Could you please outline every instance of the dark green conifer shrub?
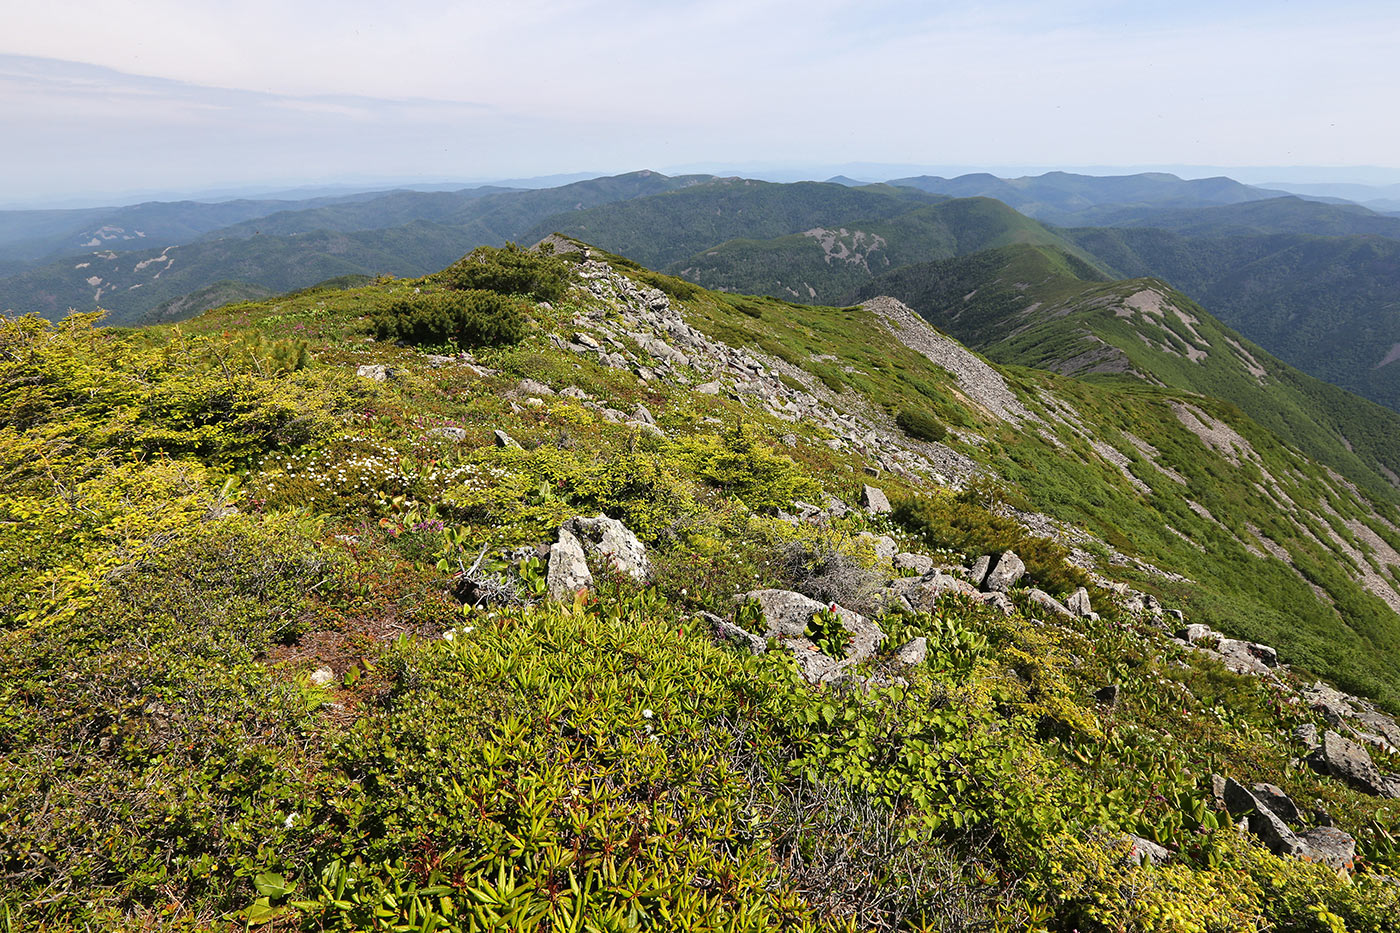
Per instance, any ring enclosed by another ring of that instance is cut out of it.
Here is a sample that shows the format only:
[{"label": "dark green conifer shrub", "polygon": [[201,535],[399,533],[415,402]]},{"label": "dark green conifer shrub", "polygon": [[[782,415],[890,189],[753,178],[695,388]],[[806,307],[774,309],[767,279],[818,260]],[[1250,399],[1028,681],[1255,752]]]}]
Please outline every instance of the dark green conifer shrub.
[{"label": "dark green conifer shrub", "polygon": [[474,289],[465,291],[432,292],[395,299],[373,322],[375,335],[381,339],[401,339],[412,344],[437,344],[454,343],[461,347],[502,346],[517,343],[525,334],[525,320],[517,301],[492,291]]},{"label": "dark green conifer shrub", "polygon": [[946,435],[946,428],[926,412],[918,409],[901,409],[896,416],[896,424],[907,434],[917,439],[932,442],[941,441]]},{"label": "dark green conifer shrub", "polygon": [[555,301],[562,297],[568,284],[568,267],[565,260],[554,255],[522,249],[514,243],[507,243],[503,248],[479,247],[443,271],[437,278],[448,287],[458,290],[485,290],[504,295],[524,295],[538,300]]}]

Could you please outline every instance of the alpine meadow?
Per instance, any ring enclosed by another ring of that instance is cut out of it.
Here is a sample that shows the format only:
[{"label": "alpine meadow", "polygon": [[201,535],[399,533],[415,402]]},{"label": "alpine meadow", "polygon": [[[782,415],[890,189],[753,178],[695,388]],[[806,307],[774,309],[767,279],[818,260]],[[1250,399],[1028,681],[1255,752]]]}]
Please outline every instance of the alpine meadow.
[{"label": "alpine meadow", "polygon": [[1400,165],[1400,132],[1389,119],[1400,16],[1375,0],[1148,8],[1124,3],[828,4],[549,0],[506,7],[469,1],[344,10],[299,2],[234,9],[136,0],[99,16],[16,9],[0,46],[0,489],[0,933],[645,933],[1400,933]]}]

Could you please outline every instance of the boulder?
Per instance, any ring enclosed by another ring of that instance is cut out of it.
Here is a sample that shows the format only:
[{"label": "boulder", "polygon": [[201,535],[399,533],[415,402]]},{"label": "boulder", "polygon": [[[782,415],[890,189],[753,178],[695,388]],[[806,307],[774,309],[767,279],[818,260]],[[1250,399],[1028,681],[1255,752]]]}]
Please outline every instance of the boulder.
[{"label": "boulder", "polygon": [[1251,786],[1251,791],[1255,798],[1280,818],[1289,823],[1293,823],[1301,820],[1301,814],[1296,805],[1284,791],[1275,785],[1264,783],[1256,783]]},{"label": "boulder", "polygon": [[1309,764],[1320,773],[1345,781],[1364,793],[1391,798],[1400,797],[1400,789],[1381,775],[1365,748],[1330,729],[1324,732],[1321,744],[1307,759]]},{"label": "boulder", "polygon": [[591,518],[579,516],[569,520],[561,528],[561,532],[567,530],[575,536],[588,554],[608,561],[617,570],[641,582],[650,577],[651,569],[645,546],[620,521],[601,515]]},{"label": "boulder", "polygon": [[[1262,658],[1272,656],[1276,664],[1276,655],[1272,655],[1273,649],[1234,639],[1221,637],[1213,649],[1228,669],[1237,673],[1261,676],[1269,673],[1271,665]],[[1267,653],[1260,653],[1259,648],[1267,648]]]},{"label": "boulder", "polygon": [[922,636],[918,636],[901,646],[895,653],[894,658],[897,663],[911,667],[924,663],[927,657],[927,639]]},{"label": "boulder", "polygon": [[592,575],[587,564],[585,551],[578,537],[566,528],[560,528],[557,542],[550,551],[546,575],[547,588],[550,598],[562,602],[571,602],[578,591],[592,585]]},{"label": "boulder", "polygon": [[323,666],[314,671],[308,678],[309,682],[314,686],[323,687],[329,685],[336,678],[331,668]]},{"label": "boulder", "polygon": [[1192,623],[1178,631],[1178,636],[1191,644],[1206,641],[1216,637],[1216,633],[1207,625],[1196,623]]},{"label": "boulder", "polygon": [[735,623],[710,613],[706,612],[701,614],[702,618],[711,625],[717,638],[746,649],[753,655],[759,655],[765,653],[767,649],[767,641],[759,635],[750,632]]},{"label": "boulder", "polygon": [[[772,589],[748,592],[741,599],[756,600],[762,610],[767,628],[764,636],[777,639],[793,654],[805,678],[814,683],[830,682],[840,679],[846,669],[862,662],[873,656],[884,636],[879,627],[861,615],[836,604],[826,605],[796,592]],[[835,611],[849,637],[843,658],[833,658],[822,653],[806,635],[807,628],[816,612],[829,608]]]},{"label": "boulder", "polygon": [[992,557],[989,555],[982,555],[975,560],[968,571],[968,579],[973,586],[980,588],[985,580],[990,568]]},{"label": "boulder", "polygon": [[1085,587],[1079,587],[1065,602],[1066,608],[1077,617],[1086,618],[1094,614],[1088,591]]},{"label": "boulder", "polygon": [[1268,849],[1278,855],[1299,855],[1303,847],[1301,840],[1270,808],[1249,790],[1231,778],[1226,778],[1223,797],[1226,807],[1233,818],[1244,818],[1250,832],[1261,840]]},{"label": "boulder", "polygon": [[976,589],[963,580],[938,571],[934,571],[922,577],[897,579],[891,583],[890,589],[906,599],[914,611],[931,611],[937,599],[944,593],[954,592],[970,596],[978,595]]},{"label": "boulder", "polygon": [[1330,725],[1339,726],[1346,719],[1354,718],[1357,713],[1350,703],[1354,698],[1320,682],[1316,682],[1312,685],[1305,687],[1300,691],[1303,698],[1311,706],[1322,713]]},{"label": "boulder", "polygon": [[1356,841],[1350,834],[1334,827],[1318,826],[1300,834],[1301,849],[1298,855],[1306,860],[1325,864],[1336,870],[1351,870],[1355,859]]},{"label": "boulder", "polygon": [[906,571],[912,571],[922,576],[931,572],[935,563],[930,556],[905,552],[895,554],[893,562],[896,569]]},{"label": "boulder", "polygon": [[856,540],[870,546],[879,560],[892,560],[898,551],[898,543],[891,537],[886,535],[876,536],[869,532],[862,532],[856,536]]},{"label": "boulder", "polygon": [[386,380],[390,371],[387,366],[383,364],[358,365],[356,372],[357,376],[377,382],[382,382]]},{"label": "boulder", "polygon": [[700,394],[715,396],[722,394],[723,390],[723,385],[718,381],[712,381],[703,383],[696,387],[694,391]]},{"label": "boulder", "polygon": [[1110,684],[1096,691],[1093,695],[1095,701],[1101,705],[1111,708],[1116,707],[1120,692],[1120,686],[1116,684]]},{"label": "boulder", "polygon": [[833,518],[842,518],[849,514],[851,510],[843,501],[829,494],[824,501],[825,510],[827,514]]},{"label": "boulder", "polygon": [[631,420],[637,421],[649,425],[656,425],[655,417],[651,413],[644,405],[638,404],[632,416]]},{"label": "boulder", "polygon": [[1155,842],[1142,837],[1130,834],[1126,837],[1129,844],[1128,860],[1132,863],[1139,865],[1161,865],[1166,863],[1172,858],[1172,851]]},{"label": "boulder", "polygon": [[1296,727],[1293,734],[1295,739],[1311,751],[1316,749],[1320,746],[1321,742],[1319,738],[1317,726],[1312,723],[1304,723]]},{"label": "boulder", "polygon": [[536,397],[543,397],[552,396],[556,393],[548,386],[535,380],[526,378],[522,380],[517,386],[515,391],[520,395]]},{"label": "boulder", "polygon": [[1001,592],[991,591],[993,592],[980,593],[976,596],[985,604],[991,606],[999,610],[1005,615],[1011,615],[1015,612],[1015,608],[1014,604],[1006,594]]},{"label": "boulder", "polygon": [[990,592],[1000,592],[1004,593],[1016,585],[1025,574],[1026,568],[1021,559],[1012,551],[1008,550],[1002,553],[990,568],[982,585],[983,589]]},{"label": "boulder", "polygon": [[865,484],[862,491],[861,500],[861,506],[870,515],[888,514],[893,510],[885,493],[881,489]]},{"label": "boulder", "polygon": [[498,448],[520,449],[521,445],[512,437],[503,430],[497,429],[493,432],[494,443]]},{"label": "boulder", "polygon": [[431,429],[428,433],[431,436],[440,437],[458,442],[466,441],[467,432],[460,427],[444,426]]},{"label": "boulder", "polygon": [[1358,713],[1357,718],[1375,734],[1381,738],[1393,749],[1400,749],[1400,727],[1392,717],[1376,711],[1364,709]]},{"label": "boulder", "polygon": [[1046,592],[1037,588],[1032,588],[1027,593],[1028,598],[1034,603],[1062,617],[1074,617],[1074,615],[1068,608]]}]

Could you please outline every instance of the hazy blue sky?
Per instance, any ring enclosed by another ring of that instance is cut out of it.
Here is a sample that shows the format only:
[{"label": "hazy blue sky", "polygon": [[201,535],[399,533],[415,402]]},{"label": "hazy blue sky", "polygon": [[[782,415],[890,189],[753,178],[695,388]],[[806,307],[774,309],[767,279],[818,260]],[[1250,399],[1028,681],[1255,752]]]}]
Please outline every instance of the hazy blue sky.
[{"label": "hazy blue sky", "polygon": [[244,0],[236,5],[195,0],[107,0],[9,5],[0,44],[0,202],[91,193],[368,179],[470,179],[688,166],[833,165],[856,162],[925,166],[1400,166],[1400,124],[1393,117],[1400,90],[1400,5],[1391,0],[1119,2],[1115,0],[908,2],[897,0],[679,0],[515,0],[511,2]]}]

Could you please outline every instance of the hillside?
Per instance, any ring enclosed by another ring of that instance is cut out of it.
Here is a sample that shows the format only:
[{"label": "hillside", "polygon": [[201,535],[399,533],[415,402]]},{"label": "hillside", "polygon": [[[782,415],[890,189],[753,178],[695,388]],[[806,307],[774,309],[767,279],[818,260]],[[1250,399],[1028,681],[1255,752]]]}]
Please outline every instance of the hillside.
[{"label": "hillside", "polygon": [[1080,225],[1103,222],[1095,218],[1103,211],[1150,208],[1155,209],[1191,208],[1242,203],[1277,197],[1283,193],[1246,185],[1225,177],[1185,180],[1167,173],[1146,173],[1118,176],[1094,176],[1062,172],[1050,172],[1037,176],[1002,178],[984,173],[965,175],[950,179],[933,176],[918,176],[891,180],[890,184],[915,188],[951,197],[991,197],[1039,220],[1060,225]]},{"label": "hillside", "polygon": [[1298,234],[1314,236],[1382,236],[1400,240],[1400,219],[1375,212],[1359,205],[1326,203],[1295,197],[1282,197],[1222,206],[1182,208],[1108,206],[1086,214],[1077,225],[1150,227],[1190,236],[1220,237],[1277,234]]},{"label": "hillside", "polygon": [[[372,196],[356,194],[294,201],[243,199],[219,202],[147,202],[130,206],[67,210],[0,211],[0,271],[16,271],[50,259],[93,249],[125,250],[150,245],[181,245],[217,229],[292,209],[308,211],[332,205],[348,205]],[[472,196],[489,193],[489,188],[468,193]]]},{"label": "hillside", "polygon": [[1285,361],[1314,376],[1400,411],[1400,369],[1394,365],[1400,338],[1400,241],[1378,236],[1325,237],[1296,234],[1257,236],[1188,236],[1147,228],[1064,230],[1064,235],[1123,276],[1157,275],[1213,311],[1220,319]]},{"label": "hillside", "polygon": [[[558,236],[552,254],[483,249],[435,275],[230,305],[170,328],[96,329],[94,316],[0,320],[0,789],[0,916],[14,929],[554,929],[1204,931],[1389,931],[1400,910],[1399,794],[1400,497],[1354,458],[1333,470],[1236,404],[1189,390],[1185,366],[1112,381],[986,362],[889,297],[834,308],[712,292]],[[994,283],[988,318],[1026,284],[1063,289],[1065,318],[1098,327],[1085,296],[1161,347],[1205,352],[1216,380],[1253,359],[1269,380],[1286,375],[1158,283],[1104,283],[1054,249],[1018,245],[960,260],[1042,277]],[[1342,411],[1333,425],[1348,437],[1364,426]],[[1156,368],[1169,351],[1130,360]]]},{"label": "hillside", "polygon": [[939,199],[912,189],[876,185],[851,188],[840,184],[805,182],[782,184],[734,178],[716,180],[660,195],[633,199],[574,213],[545,218],[525,234],[523,242],[535,242],[554,231],[576,236],[656,268],[685,259],[701,250],[736,238],[767,239],[796,233],[822,225],[838,224],[850,218],[885,219]]},{"label": "hillside", "polygon": [[523,191],[469,189],[457,192],[398,192],[353,204],[279,213],[255,222],[232,225],[210,235],[217,237],[247,237],[256,233],[286,235],[323,231],[348,232],[387,228],[421,220],[458,228],[464,236],[478,244],[498,245],[508,240],[529,239],[527,231],[544,218],[711,182],[710,176],[668,176],[644,170],[616,176],[595,178],[551,188]]},{"label": "hillside", "polygon": [[1037,367],[1117,386],[1139,382],[1197,393],[1232,402],[1251,418],[1311,456],[1383,496],[1388,487],[1400,488],[1400,416],[1292,368],[1225,326],[1210,313],[1158,279],[1107,281],[1070,255],[1048,248],[1008,247],[961,259],[907,266],[880,277],[864,288],[864,295],[888,294],[900,298],[941,329],[1001,363]]},{"label": "hillside", "polygon": [[297,289],[340,276],[362,274],[418,275],[443,266],[478,242],[455,228],[417,221],[402,227],[345,234],[319,233],[281,237],[200,240],[186,245],[127,252],[103,251],[65,259],[0,281],[0,309],[25,308],[50,318],[61,318],[69,309],[109,311],[109,324],[142,323],[154,309],[195,293],[186,303],[198,304],[198,293],[219,281],[234,281],[272,293]]},{"label": "hillside", "polygon": [[[498,245],[519,237],[543,218],[623,199],[639,197],[703,182],[708,176],[668,176],[642,171],[534,191],[507,191],[485,188],[448,192],[399,191],[294,202],[296,209],[278,210],[285,202],[253,202],[156,204],[96,213],[112,234],[85,245],[102,248],[66,256],[0,278],[0,309],[33,310],[55,320],[70,310],[107,310],[111,323],[169,321],[172,307],[203,311],[216,283],[236,280],[248,296],[258,289],[267,294],[308,287],[329,278],[347,275],[421,275],[438,269],[477,245]],[[46,212],[13,212],[13,228],[40,220],[49,223]],[[117,222],[144,225],[124,233],[112,233]],[[138,249],[130,246],[152,240],[160,245]],[[158,224],[150,224],[150,213],[158,214]]]},{"label": "hillside", "polygon": [[991,198],[964,198],[913,209],[887,219],[842,221],[837,227],[816,227],[791,235],[765,240],[742,239],[726,242],[669,265],[668,271],[709,288],[817,303],[837,303],[849,299],[882,272],[915,263],[961,255],[1014,243],[1052,245],[1077,254],[1082,251],[1053,231]]}]

